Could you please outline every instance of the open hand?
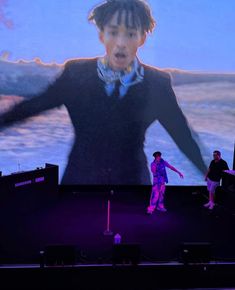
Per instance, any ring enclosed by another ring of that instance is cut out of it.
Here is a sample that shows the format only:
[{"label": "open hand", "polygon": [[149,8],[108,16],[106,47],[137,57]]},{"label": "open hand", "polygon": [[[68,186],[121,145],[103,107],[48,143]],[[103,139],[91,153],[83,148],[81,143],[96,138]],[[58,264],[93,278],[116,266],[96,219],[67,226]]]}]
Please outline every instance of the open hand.
[{"label": "open hand", "polygon": [[181,172],[177,173],[179,174],[180,178],[184,178],[183,174]]}]

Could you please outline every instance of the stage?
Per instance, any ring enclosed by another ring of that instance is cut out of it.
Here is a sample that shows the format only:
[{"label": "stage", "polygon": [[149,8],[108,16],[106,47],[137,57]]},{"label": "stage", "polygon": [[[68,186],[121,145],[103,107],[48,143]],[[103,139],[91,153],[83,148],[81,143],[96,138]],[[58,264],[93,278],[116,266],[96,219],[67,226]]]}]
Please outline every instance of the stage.
[{"label": "stage", "polygon": [[[204,208],[203,204],[207,201],[206,187],[173,187],[167,186],[165,202],[168,212],[155,211],[152,215],[145,214],[150,195],[150,187],[120,188],[84,188],[61,188],[57,193],[36,191],[28,193],[26,188],[14,194],[5,195],[1,202],[0,219],[1,238],[0,243],[0,252],[1,276],[6,277],[4,273],[17,276],[22,273],[22,277],[28,273],[35,279],[42,275],[52,278],[55,273],[68,278],[71,275],[79,275],[84,284],[84,277],[91,277],[88,289],[95,289],[90,286],[99,273],[104,280],[108,272],[114,279],[123,280],[127,273],[135,276],[139,273],[143,279],[150,279],[151,275],[158,276],[162,288],[191,287],[209,287],[214,285],[205,285],[207,274],[211,278],[206,281],[214,282],[216,287],[231,287],[232,282],[229,272],[234,273],[235,251],[235,236],[234,232],[235,224],[235,211],[231,205],[230,197],[225,193],[218,194],[218,202],[213,211]],[[122,236],[122,245],[138,245],[140,249],[140,255],[138,265],[132,265],[130,260],[123,264],[113,265],[113,239],[116,232]],[[47,266],[42,258],[42,253],[48,246],[63,246],[76,249],[73,265],[57,265]],[[201,263],[185,263],[181,256],[181,243],[210,244],[210,259]],[[105,235],[104,233],[107,228],[107,211],[108,199],[110,203],[110,220],[109,229],[114,235]],[[191,284],[182,284],[183,275],[186,274],[195,278]],[[162,278],[166,276],[179,277],[173,282]],[[219,271],[222,278],[226,274],[229,279],[225,279],[223,285],[218,276]],[[200,272],[201,278],[197,280],[195,274]],[[107,285],[96,289],[110,289]],[[145,289],[154,289],[152,284]],[[138,289],[138,282],[136,286],[132,289]],[[144,285],[142,281],[139,285]]]}]

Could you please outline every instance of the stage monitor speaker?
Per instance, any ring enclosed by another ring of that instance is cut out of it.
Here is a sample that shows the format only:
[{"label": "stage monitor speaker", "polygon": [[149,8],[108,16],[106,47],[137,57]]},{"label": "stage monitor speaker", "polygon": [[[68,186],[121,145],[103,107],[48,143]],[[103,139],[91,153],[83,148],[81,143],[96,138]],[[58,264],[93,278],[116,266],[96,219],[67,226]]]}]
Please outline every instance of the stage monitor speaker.
[{"label": "stage monitor speaker", "polygon": [[116,244],[114,245],[113,246],[112,259],[113,265],[120,264],[125,264],[138,265],[140,261],[141,252],[140,245],[138,244]]},{"label": "stage monitor speaker", "polygon": [[182,244],[181,242],[180,248],[179,261],[185,263],[185,264],[190,263],[206,263],[210,262],[211,258],[211,243],[207,242],[183,242]]},{"label": "stage monitor speaker", "polygon": [[49,245],[45,247],[44,259],[45,265],[50,266],[56,266],[71,265],[75,265],[76,263],[77,250],[76,246],[70,245]]}]

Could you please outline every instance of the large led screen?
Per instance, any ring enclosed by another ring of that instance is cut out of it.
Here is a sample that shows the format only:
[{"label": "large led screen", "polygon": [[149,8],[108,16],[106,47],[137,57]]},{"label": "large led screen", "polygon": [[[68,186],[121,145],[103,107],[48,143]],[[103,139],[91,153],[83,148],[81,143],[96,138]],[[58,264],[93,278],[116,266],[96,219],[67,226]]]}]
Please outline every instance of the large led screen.
[{"label": "large led screen", "polygon": [[[120,98],[112,99],[108,94],[108,87],[98,75],[97,60],[104,59],[106,42],[102,38],[96,26],[88,20],[88,16],[94,7],[102,2],[97,0],[80,1],[74,0],[0,0],[0,113],[3,117],[9,110],[13,110],[6,123],[0,116],[0,169],[3,175],[43,167],[45,163],[58,164],[60,171],[60,182],[64,184],[151,184],[150,166],[155,151],[161,151],[163,159],[183,173],[185,179],[181,179],[174,171],[168,170],[169,185],[205,185],[204,172],[212,158],[212,150],[220,150],[231,170],[233,161],[235,110],[235,40],[234,36],[235,18],[235,2],[218,0],[148,0],[156,25],[153,32],[148,34],[137,51],[138,75]],[[130,45],[125,53],[125,48],[116,53],[119,58],[125,58],[130,51]]]}]

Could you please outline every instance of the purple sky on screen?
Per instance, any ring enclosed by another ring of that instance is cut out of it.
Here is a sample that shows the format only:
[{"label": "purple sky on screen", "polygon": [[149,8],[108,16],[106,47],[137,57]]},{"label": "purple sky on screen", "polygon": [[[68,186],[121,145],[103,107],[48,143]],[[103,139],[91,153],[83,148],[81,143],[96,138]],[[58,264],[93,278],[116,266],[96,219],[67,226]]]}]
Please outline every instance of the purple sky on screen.
[{"label": "purple sky on screen", "polygon": [[[233,54],[235,47],[235,41],[233,29],[235,25],[235,1],[212,0],[149,0],[152,12],[157,21],[157,27],[139,54],[143,61],[163,68],[168,67],[190,70],[235,72],[235,61]],[[67,58],[82,57],[88,57],[105,53],[98,40],[96,28],[87,21],[88,11],[97,4],[99,0],[80,1],[74,0],[39,0],[35,1],[27,0],[0,0],[0,39],[4,39],[4,45],[1,45],[0,53],[7,51],[9,56],[9,60],[14,61],[21,59],[31,60],[37,57],[41,58],[44,62],[54,62],[63,63]]]},{"label": "purple sky on screen", "polygon": [[0,25],[2,25],[9,29],[12,29],[13,27],[13,21],[8,18],[5,14],[5,9],[7,5],[8,0],[0,0]]}]

